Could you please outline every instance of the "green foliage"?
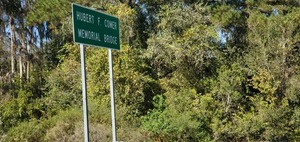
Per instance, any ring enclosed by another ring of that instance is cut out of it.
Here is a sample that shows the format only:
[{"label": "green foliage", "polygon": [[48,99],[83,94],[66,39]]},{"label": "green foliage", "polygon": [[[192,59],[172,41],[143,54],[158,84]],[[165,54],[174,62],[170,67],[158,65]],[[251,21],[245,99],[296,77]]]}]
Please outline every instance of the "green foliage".
[{"label": "green foliage", "polygon": [[45,129],[40,126],[38,120],[34,119],[32,119],[28,122],[24,122],[18,125],[18,126],[11,129],[10,130],[4,138],[3,142],[10,142],[27,141],[40,141],[44,134]]},{"label": "green foliage", "polygon": [[[0,61],[1,68],[0,71],[0,75],[3,76],[4,76],[7,71],[8,73],[9,65],[9,61],[5,59],[9,58],[9,54],[8,51],[5,50],[4,45],[1,41],[0,46],[1,46],[0,49],[0,56],[1,54]],[[0,84],[3,84],[4,79],[5,78],[1,77],[0,82]],[[3,91],[1,91],[1,94],[3,94]]]},{"label": "green foliage", "polygon": [[286,98],[292,103],[290,104],[295,104],[295,105],[300,103],[300,92],[299,88],[300,86],[299,82],[300,84],[300,79],[299,75],[295,75],[291,77],[290,78],[287,83],[288,84],[287,87],[288,85],[286,92]]},{"label": "green foliage", "polygon": [[[201,141],[207,141],[211,140],[209,133],[211,132],[209,128],[209,124],[211,117],[205,109],[211,106],[207,106],[207,104],[211,103],[211,99],[205,97],[201,97],[197,94],[195,90],[190,89],[186,89],[179,92],[172,91],[164,93],[164,96],[160,96],[156,97],[154,101],[156,108],[149,112],[146,116],[142,117],[142,126],[146,130],[151,132],[153,138],[162,140],[162,141],[166,140],[177,141],[181,140],[188,141],[200,140]],[[204,103],[205,99],[208,102]]]},{"label": "green foliage", "polygon": [[[299,74],[300,58],[300,15],[299,2],[295,1],[246,0],[218,1],[181,0],[177,1],[114,0],[96,1],[76,0],[26,1],[28,7],[24,9],[11,9],[11,7],[20,7],[20,4],[12,4],[5,0],[0,2],[0,11],[15,15],[25,12],[27,26],[43,25],[46,21],[46,29],[37,26],[43,41],[42,47],[36,48],[32,47],[32,54],[26,54],[26,59],[30,60],[31,79],[19,79],[16,74],[10,74],[10,64],[9,39],[5,32],[5,25],[0,27],[3,31],[0,35],[0,67],[0,141],[83,141],[83,126],[81,80],[79,46],[74,44],[72,38],[71,1],[115,15],[120,18],[121,51],[113,51],[116,112],[118,141],[299,141],[300,137],[300,93],[300,78]],[[86,46],[87,89],[89,106],[90,134],[91,141],[111,141],[110,95],[107,50]],[[32,34],[32,30],[18,28],[18,32]],[[16,51],[16,58],[22,55],[20,51]],[[20,68],[20,60],[16,65],[16,70]],[[35,42],[37,36],[29,42]],[[16,38],[16,44],[21,39]],[[3,24],[4,17],[0,18]]]},{"label": "green foliage", "polygon": [[213,23],[220,26],[220,28],[226,28],[238,25],[239,23],[236,22],[240,19],[241,19],[241,13],[240,11],[233,9],[235,8],[229,5],[219,5],[221,6],[217,6],[213,8],[212,9],[213,16],[212,19]]},{"label": "green foliage", "polygon": [[37,119],[43,116],[44,112],[43,108],[43,104],[39,104],[40,98],[39,93],[37,88],[35,88],[35,82],[27,83],[22,84],[24,85],[20,85],[20,82],[16,82],[13,84],[16,90],[14,91],[17,91],[11,94],[16,94],[12,97],[8,97],[7,100],[3,100],[0,106],[1,110],[0,114],[2,125],[1,123],[1,128],[6,131],[7,130],[11,127],[15,126],[24,121],[28,121],[30,119]]},{"label": "green foliage", "polygon": [[[56,116],[49,119],[42,119],[38,120],[36,119],[32,119],[29,121],[25,121],[21,123],[17,126],[12,128],[8,131],[6,136],[4,137],[4,141],[46,141],[49,139],[48,135],[51,135],[52,131],[57,125],[58,124],[60,124],[60,128],[66,128],[62,130],[70,133],[74,130],[70,128],[74,127],[73,126],[79,119],[81,115],[81,110],[77,109],[72,109],[74,110],[63,111],[59,112]],[[59,134],[63,134],[64,133],[60,133],[55,135],[62,136]],[[65,126],[69,126],[68,128]]]},{"label": "green foliage", "polygon": [[[133,119],[146,113],[148,109],[152,108],[152,99],[156,94],[160,94],[162,90],[158,83],[145,74],[147,74],[148,68],[144,61],[138,58],[141,53],[136,49],[131,49],[128,45],[122,46],[122,52],[113,52],[114,56],[114,70],[116,94],[116,99],[117,103],[120,107],[124,109],[126,115],[124,119],[135,121]],[[87,60],[88,94],[101,102],[105,102],[109,93],[109,81],[108,68],[107,51],[99,49],[88,48],[87,53]]]},{"label": "green foliage", "polygon": [[215,98],[215,99],[219,100],[221,107],[222,105],[221,109],[230,117],[230,114],[235,111],[239,108],[241,107],[245,109],[250,105],[251,105],[248,101],[248,100],[244,91],[245,87],[246,79],[243,70],[239,68],[241,66],[237,63],[234,63],[233,65],[229,67],[225,66],[221,66],[219,70],[218,71],[219,74],[217,79],[212,88],[211,94],[212,92]]},{"label": "green foliage", "polygon": [[[70,10],[68,10],[70,6],[67,0],[60,0],[46,1],[38,0],[34,3],[33,7],[34,11],[30,11],[28,14],[26,22],[30,25],[35,23],[39,23],[43,21],[51,21],[51,25],[52,23],[54,28],[56,25],[54,24],[58,24],[63,17],[64,19],[68,12],[72,11]],[[47,14],[43,14],[46,12],[47,10]]]},{"label": "green foliage", "polygon": [[43,101],[47,107],[47,110],[50,115],[55,112],[62,109],[66,109],[74,105],[76,105],[80,104],[81,100],[81,86],[80,69],[80,65],[77,61],[71,60],[67,60],[54,70],[50,74],[47,80],[47,88],[49,89],[49,93],[47,93]]},{"label": "green foliage", "polygon": [[[167,78],[176,72],[184,77],[192,84],[197,84],[199,80],[205,76],[209,76],[215,71],[216,59],[218,53],[215,49],[215,44],[211,42],[216,36],[212,26],[209,25],[210,21],[210,17],[206,14],[208,11],[207,7],[202,6],[202,4],[197,4],[193,7],[185,7],[185,5],[181,3],[176,3],[170,7],[166,6],[162,7],[162,11],[159,15],[161,20],[159,21],[158,28],[160,31],[152,35],[148,40],[148,48],[144,55],[149,61],[158,78]],[[201,35],[197,33],[203,33]],[[198,86],[192,86],[196,88]],[[200,88],[196,89],[200,91]]]}]

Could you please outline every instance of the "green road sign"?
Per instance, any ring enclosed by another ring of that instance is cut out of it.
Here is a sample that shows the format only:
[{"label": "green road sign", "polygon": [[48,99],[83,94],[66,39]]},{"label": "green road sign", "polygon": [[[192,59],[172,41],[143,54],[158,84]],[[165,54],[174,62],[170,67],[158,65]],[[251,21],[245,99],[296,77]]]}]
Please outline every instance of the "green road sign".
[{"label": "green road sign", "polygon": [[120,50],[119,22],[118,18],[101,12],[84,7],[73,3],[72,6],[73,31],[73,34],[74,42],[82,44],[97,46],[99,46],[112,49]]}]

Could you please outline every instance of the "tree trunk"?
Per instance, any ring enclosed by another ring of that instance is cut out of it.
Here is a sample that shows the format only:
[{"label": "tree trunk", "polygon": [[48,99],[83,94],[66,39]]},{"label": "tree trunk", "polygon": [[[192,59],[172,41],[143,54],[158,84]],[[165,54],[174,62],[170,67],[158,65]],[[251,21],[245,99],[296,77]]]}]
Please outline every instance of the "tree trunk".
[{"label": "tree trunk", "polygon": [[10,16],[10,32],[11,40],[10,38],[11,42],[11,73],[14,74],[15,70],[15,46],[14,48],[15,44],[14,46],[15,37],[15,33],[14,35],[15,29],[14,20],[13,16]]},{"label": "tree trunk", "polygon": [[31,57],[30,49],[30,45],[28,43],[28,39],[26,43],[27,51],[27,62],[26,67],[27,65],[26,70],[26,79],[29,83],[30,79],[30,55]]},{"label": "tree trunk", "polygon": [[19,60],[19,64],[20,74],[20,78],[22,81],[23,73],[23,68],[22,65],[23,67],[22,62],[22,58],[21,54],[22,54],[20,50]]}]

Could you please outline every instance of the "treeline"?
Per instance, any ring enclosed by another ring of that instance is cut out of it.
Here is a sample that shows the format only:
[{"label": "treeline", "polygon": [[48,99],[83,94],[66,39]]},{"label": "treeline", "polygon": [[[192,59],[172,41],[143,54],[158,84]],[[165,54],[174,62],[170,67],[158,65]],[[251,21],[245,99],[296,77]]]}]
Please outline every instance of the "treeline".
[{"label": "treeline", "polygon": [[[83,122],[79,46],[73,42],[71,7],[72,1],[116,16],[120,18],[121,50],[113,52],[114,62],[117,128],[118,140],[123,141],[282,141],[300,141],[300,2],[296,0],[233,0],[229,1],[195,0],[172,0],[168,1],[156,0],[50,0],[0,0],[0,7],[0,129],[0,141],[83,141]],[[87,89],[89,103],[90,141],[111,141],[111,128],[107,50],[99,48],[86,47]]]}]

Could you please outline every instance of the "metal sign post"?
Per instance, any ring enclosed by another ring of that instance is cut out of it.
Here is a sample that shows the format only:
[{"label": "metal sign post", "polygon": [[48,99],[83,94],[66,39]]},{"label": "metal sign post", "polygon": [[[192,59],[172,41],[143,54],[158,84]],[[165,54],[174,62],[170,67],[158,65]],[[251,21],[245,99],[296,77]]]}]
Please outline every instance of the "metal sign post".
[{"label": "metal sign post", "polygon": [[85,142],[89,142],[89,134],[88,117],[88,108],[86,90],[86,77],[85,60],[85,49],[81,43],[80,45],[80,49],[81,61],[81,65],[82,81],[82,94],[83,104],[84,120],[84,130]]},{"label": "metal sign post", "polygon": [[110,80],[110,86],[111,102],[111,109],[112,125],[113,141],[114,142],[116,142],[117,138],[116,127],[115,110],[114,93],[114,89],[113,74],[113,66],[112,51],[111,49],[108,49],[109,62],[109,66]]}]

